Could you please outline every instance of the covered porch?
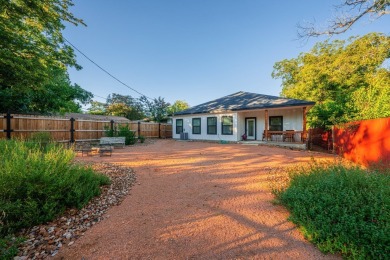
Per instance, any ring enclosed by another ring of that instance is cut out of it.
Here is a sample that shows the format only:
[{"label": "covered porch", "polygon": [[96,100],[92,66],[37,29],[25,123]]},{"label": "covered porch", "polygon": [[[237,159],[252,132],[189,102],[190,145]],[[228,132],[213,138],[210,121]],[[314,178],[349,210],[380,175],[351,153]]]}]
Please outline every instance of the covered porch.
[{"label": "covered porch", "polygon": [[293,147],[297,145],[300,147],[305,143],[307,135],[306,120],[307,106],[295,106],[293,107],[287,107],[271,109],[267,109],[252,111],[240,111],[237,116],[238,120],[238,132],[241,133],[241,140],[243,143],[254,144],[264,144]]}]

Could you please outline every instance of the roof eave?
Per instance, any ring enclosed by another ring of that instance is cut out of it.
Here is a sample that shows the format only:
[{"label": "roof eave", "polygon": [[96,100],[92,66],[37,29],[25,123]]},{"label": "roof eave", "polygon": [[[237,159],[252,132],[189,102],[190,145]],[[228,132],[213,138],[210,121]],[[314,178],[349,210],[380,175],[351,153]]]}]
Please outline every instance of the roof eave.
[{"label": "roof eave", "polygon": [[279,108],[298,107],[311,106],[315,105],[315,102],[310,101],[308,102],[297,104],[279,105],[275,105],[256,107],[240,108],[228,110],[224,110],[206,111],[188,112],[180,113],[180,112],[173,115],[172,116],[190,115],[203,114],[210,114],[223,113],[236,112],[252,110],[263,110],[268,109]]}]

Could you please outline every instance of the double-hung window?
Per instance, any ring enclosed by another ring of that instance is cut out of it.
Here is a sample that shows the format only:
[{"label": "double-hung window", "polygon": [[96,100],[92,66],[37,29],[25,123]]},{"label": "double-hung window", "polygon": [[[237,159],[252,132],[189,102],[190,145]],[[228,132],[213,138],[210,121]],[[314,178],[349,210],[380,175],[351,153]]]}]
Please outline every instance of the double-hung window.
[{"label": "double-hung window", "polygon": [[233,117],[231,116],[223,116],[222,119],[222,135],[233,135]]},{"label": "double-hung window", "polygon": [[183,119],[176,119],[176,134],[179,134],[183,132]]},{"label": "double-hung window", "polygon": [[192,121],[192,134],[201,134],[201,118],[193,118]]},{"label": "double-hung window", "polygon": [[207,134],[210,135],[216,135],[217,133],[217,117],[207,117]]}]

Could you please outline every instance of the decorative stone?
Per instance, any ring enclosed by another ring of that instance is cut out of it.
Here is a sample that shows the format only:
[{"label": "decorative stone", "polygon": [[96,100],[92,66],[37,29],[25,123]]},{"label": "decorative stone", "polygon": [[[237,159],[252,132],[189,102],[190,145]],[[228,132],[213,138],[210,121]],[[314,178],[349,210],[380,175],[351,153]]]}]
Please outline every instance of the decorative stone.
[{"label": "decorative stone", "polygon": [[19,256],[15,257],[16,260],[35,259],[42,259],[51,256],[55,256],[63,245],[64,241],[69,240],[68,246],[74,245],[74,240],[83,235],[85,231],[102,220],[109,217],[109,215],[104,215],[109,208],[113,206],[121,203],[131,187],[135,182],[136,178],[132,169],[104,163],[99,163],[92,166],[95,170],[108,176],[111,180],[111,184],[107,186],[101,187],[101,195],[92,199],[82,210],[73,209],[69,209],[59,218],[47,224],[32,227],[29,232],[27,230],[19,235],[30,238],[19,246]]}]

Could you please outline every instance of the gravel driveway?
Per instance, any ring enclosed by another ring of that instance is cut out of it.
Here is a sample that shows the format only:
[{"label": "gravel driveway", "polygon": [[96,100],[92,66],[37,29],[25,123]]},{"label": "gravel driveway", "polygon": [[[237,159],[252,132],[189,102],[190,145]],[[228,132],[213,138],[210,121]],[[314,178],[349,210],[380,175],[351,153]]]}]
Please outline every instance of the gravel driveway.
[{"label": "gravel driveway", "polygon": [[291,150],[273,147],[195,142],[183,142],[171,140],[158,140],[151,144],[116,149],[111,157],[80,157],[81,160],[117,163],[131,167],[136,171],[137,183],[122,204],[111,209],[107,213],[109,217],[91,229],[72,246],[61,249],[56,258],[63,259],[128,259],[337,259],[337,256],[324,255],[304,239],[293,224],[287,221],[288,213],[283,207],[272,204],[273,195],[270,191],[268,174],[270,169],[310,161],[312,157],[319,159],[333,159],[330,155]]}]

